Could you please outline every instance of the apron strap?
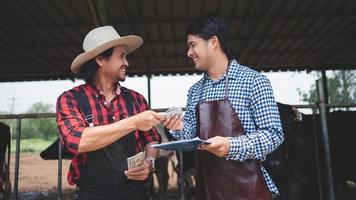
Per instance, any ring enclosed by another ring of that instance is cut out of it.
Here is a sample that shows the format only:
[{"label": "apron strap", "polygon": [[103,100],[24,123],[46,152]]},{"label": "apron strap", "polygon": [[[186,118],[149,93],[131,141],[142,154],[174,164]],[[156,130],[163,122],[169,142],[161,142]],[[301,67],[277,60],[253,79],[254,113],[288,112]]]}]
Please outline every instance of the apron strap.
[{"label": "apron strap", "polygon": [[225,99],[228,99],[228,74],[230,66],[230,61],[229,59],[228,65],[225,76]]},{"label": "apron strap", "polygon": [[81,92],[74,90],[73,89],[73,93],[72,91],[74,97],[77,101],[77,103],[80,109],[81,110],[85,120],[89,125],[90,127],[94,126],[93,121],[93,116],[90,109],[89,105],[90,105],[88,100],[86,96],[84,96]]},{"label": "apron strap", "polygon": [[[76,100],[78,105],[81,110],[85,120],[89,125],[89,127],[93,127],[94,126],[93,121],[93,116],[89,104],[90,106],[90,103],[87,96],[86,96],[82,93],[79,91],[73,90],[73,95]],[[104,152],[107,157],[113,166],[115,166],[116,165],[107,147],[104,147]]]}]

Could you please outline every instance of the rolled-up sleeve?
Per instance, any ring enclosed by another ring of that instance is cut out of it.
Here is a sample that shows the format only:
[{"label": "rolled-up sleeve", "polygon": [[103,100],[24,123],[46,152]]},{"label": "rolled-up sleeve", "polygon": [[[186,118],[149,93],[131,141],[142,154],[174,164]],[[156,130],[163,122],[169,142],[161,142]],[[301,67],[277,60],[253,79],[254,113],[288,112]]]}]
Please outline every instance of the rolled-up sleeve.
[{"label": "rolled-up sleeve", "polygon": [[57,100],[56,111],[56,118],[59,131],[62,144],[72,153],[75,155],[78,155],[78,148],[80,141],[82,133],[86,127],[85,121],[74,98],[69,92],[66,92],[59,96]]},{"label": "rolled-up sleeve", "polygon": [[269,80],[265,76],[261,75],[255,78],[254,83],[251,88],[251,105],[250,109],[252,114],[252,117],[256,127],[256,131],[237,137],[229,137],[230,149],[229,154],[225,157],[228,159],[243,161],[247,159],[254,159],[265,160],[266,156],[277,148],[284,140],[278,108],[273,95],[273,91]]}]

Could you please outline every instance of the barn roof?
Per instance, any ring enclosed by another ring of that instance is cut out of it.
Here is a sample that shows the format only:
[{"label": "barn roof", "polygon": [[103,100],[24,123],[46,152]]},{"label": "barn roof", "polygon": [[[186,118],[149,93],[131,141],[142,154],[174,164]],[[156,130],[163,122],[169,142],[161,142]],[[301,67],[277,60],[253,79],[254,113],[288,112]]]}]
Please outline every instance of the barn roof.
[{"label": "barn roof", "polygon": [[356,69],[356,1],[352,0],[201,0],[48,0],[11,0],[0,1],[0,21],[1,25],[0,38],[0,70],[0,81],[48,80],[53,79],[72,79],[73,75],[69,69],[71,62],[75,56],[82,52],[82,41],[86,33],[91,29],[99,25],[109,24],[114,26],[121,35],[134,34],[142,36],[145,42],[141,48],[130,56],[129,75],[158,75],[195,73],[193,64],[186,56],[186,44],[185,27],[195,19],[209,13],[214,13],[228,20],[230,27],[230,33],[228,37],[228,47],[234,57],[238,58],[239,62],[250,66],[260,71],[342,69]]}]

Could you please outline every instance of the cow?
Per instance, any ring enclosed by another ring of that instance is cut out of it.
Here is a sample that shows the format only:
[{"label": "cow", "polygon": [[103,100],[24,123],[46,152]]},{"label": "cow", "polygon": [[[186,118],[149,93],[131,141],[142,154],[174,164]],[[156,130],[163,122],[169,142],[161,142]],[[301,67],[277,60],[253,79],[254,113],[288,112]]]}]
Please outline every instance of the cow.
[{"label": "cow", "polygon": [[[158,184],[158,194],[157,194],[159,199],[166,199],[169,175],[168,170],[168,165],[171,158],[174,154],[174,152],[169,150],[167,150],[159,149],[157,158],[155,160],[155,165],[156,171],[155,169],[154,175],[156,176]],[[160,124],[155,127],[158,133],[160,134],[161,138],[161,142],[165,143],[166,142],[171,141],[172,139],[168,133],[168,130],[161,124]],[[153,176],[150,176],[148,181],[149,191],[150,195],[153,196],[155,195],[154,187],[153,186]]]},{"label": "cow", "polygon": [[[57,160],[59,157],[59,147],[60,141],[58,137],[53,143],[40,153],[40,157],[45,160]],[[62,159],[72,159],[73,155],[73,153],[69,152],[62,144],[61,149]]]},{"label": "cow", "polygon": [[[331,150],[331,158],[334,175],[334,180],[338,199],[356,199],[355,191],[350,188],[347,183],[349,182],[354,183],[356,182],[356,131],[355,127],[356,117],[356,111],[336,111],[328,114],[328,122],[329,138]],[[320,135],[320,128],[317,128],[318,135]]]},{"label": "cow", "polygon": [[[263,164],[270,173],[280,192],[279,200],[305,200],[324,199],[323,194],[320,187],[325,188],[325,183],[324,179],[325,167],[323,164],[324,155],[320,150],[322,146],[320,145],[321,138],[320,117],[318,114],[314,115],[308,115],[302,114],[302,120],[298,121],[290,121],[284,116],[287,111],[279,106],[282,124],[285,136],[285,142],[277,149],[267,157]],[[356,199],[355,185],[356,173],[354,169],[356,169],[356,134],[353,127],[356,120],[356,112],[345,112],[337,111],[328,113],[328,128],[331,151],[331,157],[335,190],[337,199],[349,200]]]},{"label": "cow", "polygon": [[11,185],[9,175],[10,171],[9,170],[10,142],[11,137],[9,125],[8,127],[6,124],[0,122],[0,199],[5,198],[9,198],[9,196],[11,192]]},{"label": "cow", "polygon": [[317,179],[315,145],[315,141],[313,133],[313,126],[310,126],[303,121],[309,121],[305,115],[298,112],[291,106],[285,104],[278,103],[278,105],[285,140],[275,151],[268,155],[266,159],[262,164],[270,174],[280,192],[280,196],[276,199],[283,200],[287,200],[316,199],[318,194]]}]

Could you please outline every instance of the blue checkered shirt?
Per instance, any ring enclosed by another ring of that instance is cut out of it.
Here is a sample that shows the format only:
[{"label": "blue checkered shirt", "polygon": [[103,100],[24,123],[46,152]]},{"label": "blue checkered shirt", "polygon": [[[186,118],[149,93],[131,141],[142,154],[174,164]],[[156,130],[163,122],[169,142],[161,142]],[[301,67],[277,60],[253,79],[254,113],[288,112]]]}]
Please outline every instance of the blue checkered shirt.
[{"label": "blue checkered shirt", "polygon": [[[276,149],[284,141],[278,108],[274,99],[272,87],[268,79],[263,75],[245,66],[240,65],[236,60],[231,60],[228,72],[228,99],[238,116],[245,131],[244,135],[237,137],[229,137],[230,146],[230,150],[226,158],[230,160],[243,161],[247,159],[252,159],[265,160],[267,155]],[[188,94],[186,112],[184,116],[184,127],[182,131],[173,131],[172,135],[179,139],[190,139],[196,137],[196,123],[195,108],[199,101],[209,101],[223,99],[225,96],[225,82],[226,72],[216,81],[211,80],[207,74],[189,89]],[[278,190],[266,170],[262,167],[262,172],[270,191],[274,196],[278,194]]]}]

